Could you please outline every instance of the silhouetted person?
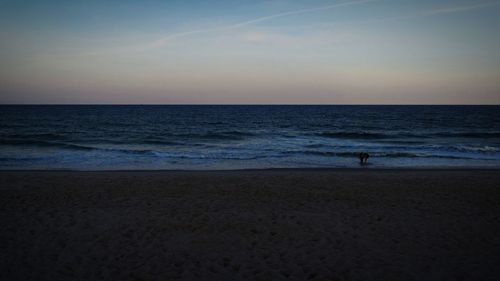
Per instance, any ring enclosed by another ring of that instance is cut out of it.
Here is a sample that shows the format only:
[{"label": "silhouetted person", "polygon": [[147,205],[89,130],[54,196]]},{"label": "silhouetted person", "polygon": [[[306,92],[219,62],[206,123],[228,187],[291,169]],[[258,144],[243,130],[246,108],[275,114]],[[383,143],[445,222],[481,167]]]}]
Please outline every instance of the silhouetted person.
[{"label": "silhouetted person", "polygon": [[369,154],[367,153],[361,152],[363,153],[359,153],[358,158],[359,156],[361,166],[363,164],[367,164],[368,158],[369,158]]}]

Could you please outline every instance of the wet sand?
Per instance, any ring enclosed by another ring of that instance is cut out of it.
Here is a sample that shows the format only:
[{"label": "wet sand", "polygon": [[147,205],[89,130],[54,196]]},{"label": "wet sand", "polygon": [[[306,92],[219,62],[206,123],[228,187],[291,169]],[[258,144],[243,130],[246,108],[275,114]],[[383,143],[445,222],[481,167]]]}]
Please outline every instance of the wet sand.
[{"label": "wet sand", "polygon": [[0,171],[0,280],[500,280],[500,170],[255,170],[251,171],[132,171],[126,172]]}]

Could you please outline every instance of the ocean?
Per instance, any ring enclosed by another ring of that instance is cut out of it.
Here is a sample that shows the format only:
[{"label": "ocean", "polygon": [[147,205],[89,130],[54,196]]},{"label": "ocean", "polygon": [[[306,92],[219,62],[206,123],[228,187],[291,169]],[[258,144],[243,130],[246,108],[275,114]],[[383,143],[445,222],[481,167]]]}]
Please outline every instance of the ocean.
[{"label": "ocean", "polygon": [[[218,169],[303,168],[435,168],[457,167],[500,168],[500,106],[372,106],[342,105],[158,105],[0,105],[0,169],[138,170],[145,169],[184,169],[193,170]],[[369,152],[368,165],[359,165],[358,152]]]}]

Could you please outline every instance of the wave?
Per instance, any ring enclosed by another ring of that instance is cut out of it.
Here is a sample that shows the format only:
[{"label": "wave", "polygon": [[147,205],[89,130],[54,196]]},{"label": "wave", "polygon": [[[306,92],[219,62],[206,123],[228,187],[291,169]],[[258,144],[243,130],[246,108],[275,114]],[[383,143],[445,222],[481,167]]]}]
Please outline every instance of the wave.
[{"label": "wave", "polygon": [[87,134],[83,134],[76,137],[70,137],[64,134],[50,133],[20,133],[0,135],[0,144],[11,145],[27,145],[52,146],[57,146],[59,142],[65,144],[71,142],[89,144],[121,144],[125,145],[138,144],[169,145],[194,145],[192,140],[242,140],[256,135],[252,133],[240,131],[234,131],[181,133],[165,133],[154,135],[147,134],[143,135],[127,133],[111,135],[103,134],[104,135]]},{"label": "wave", "polygon": [[[358,157],[359,153],[360,152],[335,152],[315,151],[305,151],[301,153],[312,155],[325,156],[347,157],[349,158]],[[403,158],[422,157],[418,154],[401,152],[371,152],[369,153],[371,157],[381,157],[400,158],[405,157]]]},{"label": "wave", "polygon": [[[455,155],[430,154],[426,153],[420,153],[398,152],[369,152],[370,157],[385,158],[429,158],[448,159],[452,159],[473,160],[471,159],[479,160],[477,159],[486,160],[492,160],[494,159],[485,158],[471,157]],[[302,152],[298,152],[308,155],[314,155],[328,157],[356,158],[358,157],[359,153],[357,152],[335,152],[313,151],[304,151]]]},{"label": "wave", "polygon": [[55,142],[40,140],[9,140],[1,139],[0,141],[0,145],[26,146],[46,147],[50,147],[66,149],[81,150],[92,150],[95,148],[86,146],[74,144],[67,143]]},{"label": "wave", "polygon": [[174,133],[173,137],[187,138],[192,139],[199,139],[220,140],[243,140],[249,137],[256,136],[253,134],[248,132],[234,131],[226,131],[224,132],[219,132],[197,133],[175,134]]},{"label": "wave", "polygon": [[364,131],[358,132],[341,131],[337,132],[321,132],[314,135],[328,138],[343,139],[368,139],[372,140],[387,139],[393,139],[416,138],[427,138],[428,136],[420,134],[416,134],[407,132],[397,132],[397,131],[385,133],[379,132],[362,132]]},{"label": "wave", "polygon": [[305,148],[323,148],[328,147],[327,145],[323,144],[307,144],[309,145],[304,145]]},{"label": "wave", "polygon": [[409,145],[418,145],[427,143],[425,141],[407,140],[381,140],[377,142],[379,143],[392,144]]},{"label": "wave", "polygon": [[476,153],[487,154],[499,152],[500,148],[498,147],[486,145],[471,145],[473,144],[465,145],[445,145],[430,144],[426,145],[418,146],[414,147],[425,151],[440,151],[444,152],[463,153]]},{"label": "wave", "polygon": [[277,157],[280,155],[254,155],[242,154],[238,155],[234,154],[208,154],[198,153],[200,154],[192,153],[188,154],[180,153],[172,153],[166,152],[150,151],[155,156],[161,158],[184,159],[197,159],[226,160],[252,160],[273,157]]},{"label": "wave", "polygon": [[[420,139],[437,138],[435,137],[444,138],[461,138],[484,139],[500,139],[500,132],[449,132],[427,133],[394,132],[387,133],[373,132],[350,132],[343,131],[339,132],[322,132],[315,134],[322,137],[341,139],[395,139],[413,138]],[[409,142],[414,142],[414,140],[409,140]]]},{"label": "wave", "polygon": [[317,134],[318,136],[330,138],[343,139],[379,139],[391,137],[389,135],[385,134],[378,133],[358,132],[322,132]]},{"label": "wave", "polygon": [[439,133],[431,134],[431,136],[441,137],[445,137],[460,138],[460,137],[465,138],[474,138],[491,139],[500,138],[500,132],[448,132],[441,132]]},{"label": "wave", "polygon": [[59,134],[51,133],[29,133],[25,134],[14,134],[6,135],[5,137],[12,139],[32,139],[51,140],[62,140],[66,138],[65,136]]},{"label": "wave", "polygon": [[145,150],[136,149],[109,148],[96,147],[78,144],[65,143],[59,142],[54,142],[39,140],[0,140],[0,145],[28,146],[41,147],[52,148],[56,148],[68,150],[85,151],[99,151],[118,152],[138,154],[142,154],[151,153],[152,150],[143,149]]},{"label": "wave", "polygon": [[[222,152],[220,157],[213,155],[207,155],[203,153],[197,154],[174,153],[170,152],[164,152],[151,149],[137,149],[131,148],[109,147],[100,147],[77,144],[36,140],[0,140],[0,145],[7,145],[22,146],[35,147],[52,148],[77,151],[94,151],[141,155],[147,155],[157,157],[200,159],[239,159],[243,160],[248,159],[248,160],[262,158],[268,156],[257,156],[253,155],[245,156],[240,156],[236,155],[230,156],[226,156]],[[164,145],[165,141],[161,141],[157,142],[152,142]],[[195,144],[194,146],[199,146]]]},{"label": "wave", "polygon": [[0,157],[0,162],[10,162],[14,161],[29,162],[40,160],[41,160],[45,159],[41,157]]},{"label": "wave", "polygon": [[151,139],[147,139],[141,140],[142,139],[132,140],[128,140],[106,139],[95,139],[87,140],[83,139],[78,141],[80,143],[99,145],[105,144],[126,145],[142,145],[146,144],[157,145],[172,146],[179,145],[196,145],[194,144],[171,141],[169,140]]},{"label": "wave", "polygon": [[46,134],[48,135],[44,138],[33,139],[31,138],[23,139],[19,138],[11,139],[0,139],[0,145],[21,146],[51,147],[56,147],[70,149],[83,149],[90,150],[99,148],[92,145],[142,145],[177,146],[202,146],[203,144],[181,142],[168,140],[156,140],[152,139],[138,140],[127,140],[105,139],[88,139],[90,140],[83,139],[79,140],[77,144],[71,142],[55,135]]},{"label": "wave", "polygon": [[497,152],[500,150],[498,148],[490,146],[450,146],[448,147],[451,151],[452,150],[460,152],[473,152],[488,153],[492,153]]},{"label": "wave", "polygon": [[[173,146],[176,145],[196,145],[194,144],[188,144],[180,142],[171,141],[163,140],[145,140],[141,141],[138,141],[132,144],[143,144],[162,145]],[[130,144],[130,142],[126,143],[127,142],[123,142],[123,144]]]}]

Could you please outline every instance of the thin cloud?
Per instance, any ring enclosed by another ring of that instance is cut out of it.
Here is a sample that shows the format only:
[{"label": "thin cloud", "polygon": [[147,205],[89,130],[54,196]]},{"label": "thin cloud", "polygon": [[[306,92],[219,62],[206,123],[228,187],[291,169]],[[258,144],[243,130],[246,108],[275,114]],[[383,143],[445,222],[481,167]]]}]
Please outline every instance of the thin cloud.
[{"label": "thin cloud", "polygon": [[[274,19],[289,16],[310,13],[354,5],[359,5],[377,1],[380,0],[361,0],[357,1],[345,2],[336,4],[313,8],[304,9],[286,12],[258,18],[226,26],[206,29],[202,29],[172,34],[145,45],[151,47],[161,47],[170,41],[177,38],[198,34],[219,31],[234,29]],[[500,1],[496,1],[492,2],[488,2],[472,5],[464,5],[430,10],[412,15],[400,16],[355,22],[352,23],[371,23],[387,21],[405,20],[429,16],[434,16],[446,14],[450,14],[468,12],[468,11],[482,9],[500,4]]]},{"label": "thin cloud", "polygon": [[184,32],[176,33],[172,34],[150,43],[146,44],[146,46],[153,47],[160,47],[172,40],[181,37],[197,34],[234,29],[270,20],[283,17],[302,14],[311,13],[343,7],[348,6],[355,5],[359,5],[372,2],[378,1],[380,0],[360,0],[356,1],[345,2],[326,6],[298,10],[286,12],[281,13],[263,17],[261,17],[226,26],[219,27],[206,29],[202,29]]},{"label": "thin cloud", "polygon": [[356,5],[377,1],[379,0],[361,0],[359,1],[355,1],[347,2],[319,7],[299,10],[286,12],[268,16],[258,18],[231,25],[229,28],[235,28],[245,26],[252,24],[269,20],[282,17],[301,14],[316,12],[326,10],[333,9],[345,6]]},{"label": "thin cloud", "polygon": [[[333,23],[322,24],[321,26],[325,27],[330,26],[339,26],[365,24],[369,24],[383,22],[398,21],[409,20],[428,17],[450,14],[462,13],[494,6],[499,5],[500,1],[495,1],[493,2],[488,2],[474,5],[462,6],[456,6],[444,8],[434,9],[429,10],[411,14],[389,17],[364,20],[356,21],[349,21],[345,22]],[[309,27],[318,27],[318,25],[312,25]]]},{"label": "thin cloud", "polygon": [[155,41],[145,44],[144,47],[149,47],[153,48],[157,47],[161,47],[168,42],[174,39],[191,35],[210,32],[221,30],[224,28],[218,28],[202,29],[190,31],[175,33],[167,36]]},{"label": "thin cloud", "polygon": [[496,1],[494,2],[488,2],[472,5],[468,5],[451,7],[431,10],[423,14],[426,15],[434,15],[447,14],[465,12],[473,10],[481,9],[493,6],[498,5],[500,2]]},{"label": "thin cloud", "polygon": [[[361,0],[346,2],[325,6],[291,11],[253,19],[229,25],[211,28],[201,29],[175,33],[169,35],[157,40],[145,44],[125,47],[114,49],[109,52],[116,53],[121,51],[124,52],[142,52],[150,49],[161,48],[171,41],[180,38],[193,35],[235,29],[246,26],[265,21],[288,16],[310,13],[326,10],[338,8],[346,6],[366,4],[372,2],[381,1],[379,0]],[[468,12],[473,10],[477,10],[498,5],[500,1],[494,1],[471,5],[455,6],[424,11],[413,14],[367,20],[340,23],[324,24],[322,26],[340,25],[369,24],[380,22],[398,21],[415,19],[425,17]],[[93,55],[102,54],[102,51],[98,52],[85,53],[84,55]]]}]

